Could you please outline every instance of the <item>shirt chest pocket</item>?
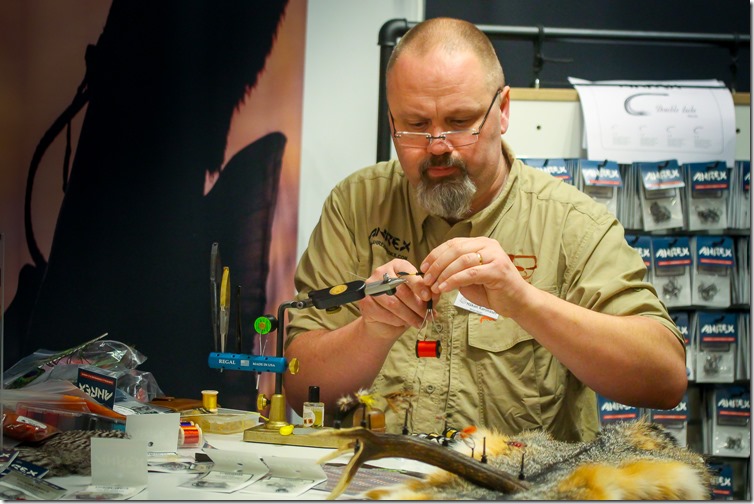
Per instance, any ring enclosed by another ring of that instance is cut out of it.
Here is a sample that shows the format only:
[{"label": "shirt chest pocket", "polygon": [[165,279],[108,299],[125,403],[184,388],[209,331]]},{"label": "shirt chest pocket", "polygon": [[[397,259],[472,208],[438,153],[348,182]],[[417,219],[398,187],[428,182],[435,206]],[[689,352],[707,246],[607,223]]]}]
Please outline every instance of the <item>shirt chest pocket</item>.
[{"label": "shirt chest pocket", "polygon": [[510,318],[500,317],[496,320],[485,316],[470,313],[468,317],[468,345],[473,349],[494,353],[506,351],[521,342],[534,339],[526,332],[514,321]]}]

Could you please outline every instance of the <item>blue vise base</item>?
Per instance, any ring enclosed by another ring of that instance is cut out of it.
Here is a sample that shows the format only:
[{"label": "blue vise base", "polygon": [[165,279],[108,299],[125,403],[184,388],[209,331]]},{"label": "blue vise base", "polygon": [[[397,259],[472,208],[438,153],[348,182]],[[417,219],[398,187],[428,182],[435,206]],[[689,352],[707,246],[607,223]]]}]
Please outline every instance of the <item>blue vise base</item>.
[{"label": "blue vise base", "polygon": [[208,363],[209,367],[215,369],[222,369],[246,371],[284,373],[287,368],[287,360],[283,357],[279,357],[259,355],[213,352],[209,354]]}]

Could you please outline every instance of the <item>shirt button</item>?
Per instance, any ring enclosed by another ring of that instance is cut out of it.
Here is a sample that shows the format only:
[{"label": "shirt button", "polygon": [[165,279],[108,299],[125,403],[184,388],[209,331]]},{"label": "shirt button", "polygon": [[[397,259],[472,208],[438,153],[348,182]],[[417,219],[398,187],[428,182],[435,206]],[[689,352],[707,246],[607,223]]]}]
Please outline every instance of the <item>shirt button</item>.
[{"label": "shirt button", "polygon": [[435,387],[434,386],[430,384],[431,385],[427,385],[426,388],[427,393],[431,393],[430,394],[434,391]]}]

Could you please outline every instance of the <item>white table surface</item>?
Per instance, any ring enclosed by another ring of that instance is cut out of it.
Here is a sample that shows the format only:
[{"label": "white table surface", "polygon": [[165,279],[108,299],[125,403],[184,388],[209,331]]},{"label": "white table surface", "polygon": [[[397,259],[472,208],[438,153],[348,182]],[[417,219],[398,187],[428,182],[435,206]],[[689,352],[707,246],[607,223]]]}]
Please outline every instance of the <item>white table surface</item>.
[{"label": "white table surface", "polygon": [[[290,495],[258,494],[240,491],[229,493],[215,492],[179,487],[180,484],[196,477],[196,474],[180,473],[167,473],[149,472],[147,488],[129,500],[247,500],[290,500]],[[291,457],[315,462],[324,456],[333,452],[333,448],[319,448],[244,442],[242,433],[226,435],[207,433],[204,438],[212,447],[222,450],[242,451],[255,454],[261,458],[274,456],[281,457]],[[434,470],[431,466],[406,459],[387,458],[368,462],[373,466],[424,473]],[[70,491],[83,489],[91,483],[91,476],[49,477],[45,479]],[[328,492],[312,489],[296,497],[295,500],[325,500]],[[327,462],[330,463],[348,463],[352,454],[347,453]],[[179,450],[179,454],[192,456],[199,448]],[[351,499],[347,496],[340,498]]]}]

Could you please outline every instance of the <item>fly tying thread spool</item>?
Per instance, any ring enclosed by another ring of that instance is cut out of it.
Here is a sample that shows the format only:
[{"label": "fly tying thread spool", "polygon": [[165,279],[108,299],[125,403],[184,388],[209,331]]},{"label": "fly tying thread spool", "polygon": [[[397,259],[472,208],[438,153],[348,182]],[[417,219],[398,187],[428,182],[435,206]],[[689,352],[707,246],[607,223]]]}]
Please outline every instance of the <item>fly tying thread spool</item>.
[{"label": "fly tying thread spool", "polygon": [[[433,341],[424,339],[425,340],[417,340],[415,348],[416,358],[434,357],[438,359],[441,355],[442,349],[441,341],[437,340]],[[433,301],[430,299],[427,303],[427,311],[419,331],[419,335],[427,325],[427,319],[431,314],[432,322],[432,327],[436,326],[434,319],[434,315],[432,311]]]},{"label": "fly tying thread spool", "polygon": [[418,358],[431,357],[439,358],[442,350],[440,341],[422,341],[420,340],[416,342],[416,355]]},{"label": "fly tying thread spool", "polygon": [[202,445],[203,437],[201,428],[193,422],[181,422],[179,429],[178,442],[178,447],[197,447]]}]

